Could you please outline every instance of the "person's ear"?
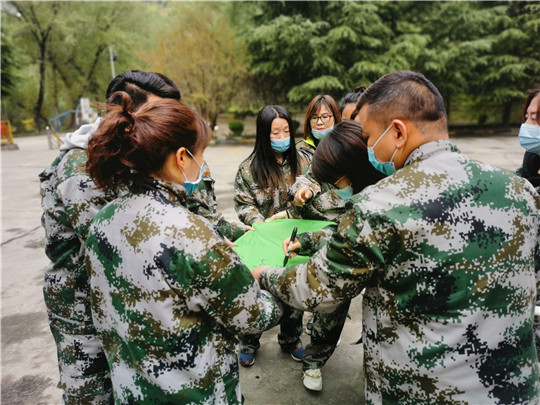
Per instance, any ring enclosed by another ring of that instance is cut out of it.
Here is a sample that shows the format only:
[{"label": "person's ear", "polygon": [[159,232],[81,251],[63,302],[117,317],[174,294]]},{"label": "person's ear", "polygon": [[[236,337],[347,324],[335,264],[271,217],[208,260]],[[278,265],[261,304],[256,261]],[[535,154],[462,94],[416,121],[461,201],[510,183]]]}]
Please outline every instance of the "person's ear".
[{"label": "person's ear", "polygon": [[175,160],[176,164],[181,170],[185,170],[188,156],[187,151],[185,147],[180,147],[175,153]]},{"label": "person's ear", "polygon": [[394,130],[394,135],[396,142],[396,148],[401,148],[406,144],[408,139],[410,135],[410,129],[407,121],[399,119],[394,119],[392,123]]}]

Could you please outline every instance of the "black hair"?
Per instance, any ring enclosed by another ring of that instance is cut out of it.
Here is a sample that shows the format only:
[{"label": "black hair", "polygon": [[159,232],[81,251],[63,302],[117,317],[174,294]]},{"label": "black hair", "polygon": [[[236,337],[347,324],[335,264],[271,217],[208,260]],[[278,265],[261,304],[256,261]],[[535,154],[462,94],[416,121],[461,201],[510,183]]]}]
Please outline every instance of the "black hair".
[{"label": "black hair", "polygon": [[112,99],[111,97],[115,92],[123,91],[129,94],[131,98],[131,108],[135,111],[146,101],[149,94],[153,94],[162,98],[180,100],[181,96],[180,91],[174,82],[163,74],[150,72],[146,72],[138,70],[131,70],[123,73],[115,77],[108,86],[106,94],[107,102],[117,104],[121,103],[121,99]]},{"label": "black hair", "polygon": [[357,86],[354,90],[353,92],[348,93],[344,96],[342,98],[340,101],[339,105],[339,109],[340,115],[342,115],[344,108],[349,104],[356,104],[361,95],[365,90],[365,86]]},{"label": "black hair", "polygon": [[355,194],[361,191],[361,190],[385,177],[385,175],[375,169],[369,161],[367,151],[367,146],[363,136],[362,126],[357,122],[350,120],[346,120],[335,125],[334,129],[321,140],[314,154],[311,165],[311,169],[316,181],[334,184],[343,176],[347,176],[351,182]]},{"label": "black hair", "polygon": [[436,87],[422,74],[405,70],[384,75],[367,88],[362,94],[356,106],[356,114],[364,105],[368,105],[368,114],[371,120],[379,121],[382,126],[386,126],[393,118],[401,118],[410,120],[419,126],[440,121],[447,129],[447,117],[442,96]]},{"label": "black hair", "polygon": [[262,190],[270,186],[277,187],[282,179],[281,171],[272,148],[270,138],[272,122],[277,118],[282,118],[286,120],[289,126],[290,138],[290,146],[288,150],[283,153],[284,159],[288,159],[291,169],[291,174],[293,181],[300,172],[300,161],[296,150],[292,119],[289,113],[284,107],[277,105],[267,105],[258,113],[256,121],[256,139],[254,149],[250,156],[254,156],[250,167],[254,180]]}]

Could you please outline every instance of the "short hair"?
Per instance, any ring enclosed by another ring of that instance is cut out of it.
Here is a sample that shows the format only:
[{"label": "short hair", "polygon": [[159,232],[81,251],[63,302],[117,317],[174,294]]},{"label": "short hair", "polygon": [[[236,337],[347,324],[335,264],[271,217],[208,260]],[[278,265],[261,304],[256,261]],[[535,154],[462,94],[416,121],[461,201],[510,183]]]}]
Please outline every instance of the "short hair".
[{"label": "short hair", "polygon": [[161,169],[169,155],[183,146],[194,155],[207,146],[211,137],[211,131],[198,113],[178,100],[163,98],[143,104],[136,113],[132,113],[131,96],[125,92],[117,92],[110,96],[116,100],[120,100],[120,104],[111,104],[107,106],[108,112],[88,144],[86,168],[90,176],[99,188],[106,190],[114,190],[124,185],[133,190],[138,190],[149,175]]},{"label": "short hair", "polygon": [[422,74],[415,72],[404,70],[382,76],[365,90],[357,103],[356,113],[365,105],[367,105],[369,118],[380,122],[382,126],[386,126],[393,118],[400,118],[410,120],[420,127],[429,123],[434,123],[441,120],[447,128],[447,117],[442,96],[436,87]]},{"label": "short hair", "polygon": [[119,104],[122,100],[115,100],[110,97],[115,93],[121,91],[128,93],[131,98],[131,108],[135,111],[146,102],[149,94],[153,94],[162,98],[180,100],[181,96],[180,91],[174,82],[163,74],[150,72],[146,72],[138,70],[129,70],[115,77],[110,83],[107,89],[106,95],[107,103]]},{"label": "short hair", "polygon": [[339,109],[340,115],[342,115],[344,108],[349,104],[356,104],[361,95],[365,90],[365,86],[357,86],[354,90],[353,92],[348,93],[344,96],[342,98],[340,101],[339,105]]},{"label": "short hair", "polygon": [[250,166],[254,181],[261,189],[265,189],[270,186],[277,187],[282,179],[281,170],[276,160],[274,152],[272,148],[270,139],[272,122],[277,118],[281,118],[286,120],[289,126],[290,138],[290,148],[282,154],[288,159],[291,169],[291,174],[294,180],[300,173],[300,161],[298,157],[295,142],[292,118],[287,110],[283,107],[279,105],[268,105],[261,109],[257,116],[256,123],[256,139],[254,149],[250,156],[253,156],[252,162]]},{"label": "short hair", "polygon": [[336,102],[331,96],[327,95],[316,95],[311,101],[308,106],[306,113],[304,124],[304,140],[309,138],[314,139],[311,133],[311,129],[310,117],[316,113],[323,105],[327,107],[330,111],[333,116],[335,125],[341,121],[341,117],[338,106]]},{"label": "short hair", "polygon": [[[530,89],[526,91],[528,95],[523,109],[523,113],[522,118],[524,123],[526,121],[527,111],[533,99],[539,94],[540,94],[540,88],[535,88],[537,89]],[[538,120],[538,116],[540,111],[539,111],[537,113],[537,118]],[[540,110],[540,103],[539,105],[539,110]]]},{"label": "short hair", "polygon": [[347,176],[351,181],[354,193],[358,193],[364,188],[372,184],[385,177],[385,175],[376,170],[369,161],[367,151],[367,147],[363,136],[362,126],[357,122],[350,120],[346,120],[337,124],[332,131],[321,140],[314,154],[311,165],[312,173],[317,181],[334,184],[342,177]]}]

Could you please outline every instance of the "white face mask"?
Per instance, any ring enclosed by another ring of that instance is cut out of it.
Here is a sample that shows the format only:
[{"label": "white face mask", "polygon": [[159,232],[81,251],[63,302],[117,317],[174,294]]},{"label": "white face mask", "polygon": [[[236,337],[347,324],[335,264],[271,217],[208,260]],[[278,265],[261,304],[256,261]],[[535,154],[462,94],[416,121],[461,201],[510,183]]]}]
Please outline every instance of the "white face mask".
[{"label": "white face mask", "polygon": [[520,140],[520,144],[529,152],[534,153],[540,155],[540,126],[528,124],[522,124],[519,131],[518,136]]}]

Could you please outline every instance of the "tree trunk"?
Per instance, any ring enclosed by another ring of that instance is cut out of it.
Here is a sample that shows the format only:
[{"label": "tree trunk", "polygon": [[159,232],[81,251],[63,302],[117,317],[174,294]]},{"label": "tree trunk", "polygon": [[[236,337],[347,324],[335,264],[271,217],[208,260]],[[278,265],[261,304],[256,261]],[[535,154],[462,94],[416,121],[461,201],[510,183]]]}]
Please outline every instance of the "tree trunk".
[{"label": "tree trunk", "polygon": [[43,104],[45,91],[45,84],[46,62],[46,38],[44,41],[40,41],[39,46],[39,86],[38,95],[34,109],[34,118],[36,130],[40,132],[42,128],[41,122],[41,118],[42,114],[41,112]]},{"label": "tree trunk", "polygon": [[512,102],[506,102],[504,105],[502,115],[502,123],[505,127],[506,126],[509,124],[512,110]]}]

